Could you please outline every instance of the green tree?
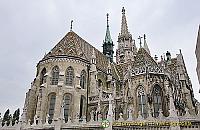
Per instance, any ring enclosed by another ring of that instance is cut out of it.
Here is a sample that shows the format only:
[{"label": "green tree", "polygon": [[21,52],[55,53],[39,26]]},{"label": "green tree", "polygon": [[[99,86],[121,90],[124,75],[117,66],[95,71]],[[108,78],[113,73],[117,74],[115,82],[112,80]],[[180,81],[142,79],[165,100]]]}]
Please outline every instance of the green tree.
[{"label": "green tree", "polygon": [[18,123],[20,114],[20,109],[19,108],[14,112],[12,120],[12,125],[14,125],[17,120]]},{"label": "green tree", "polygon": [[9,117],[10,110],[8,108],[3,117],[2,123],[2,126],[6,125],[5,124],[6,121],[7,123],[7,125],[10,121],[10,115]]}]

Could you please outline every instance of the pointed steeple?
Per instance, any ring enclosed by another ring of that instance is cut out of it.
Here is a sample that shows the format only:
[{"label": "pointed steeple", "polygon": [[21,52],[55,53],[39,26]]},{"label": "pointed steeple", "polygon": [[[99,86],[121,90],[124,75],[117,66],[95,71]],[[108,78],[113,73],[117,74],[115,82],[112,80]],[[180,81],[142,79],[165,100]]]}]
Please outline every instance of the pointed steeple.
[{"label": "pointed steeple", "polygon": [[129,34],[128,29],[126,18],[125,13],[125,9],[123,6],[122,11],[122,17],[121,30],[121,35],[125,35]]},{"label": "pointed steeple", "polygon": [[113,63],[113,52],[114,54],[113,47],[114,45],[112,40],[111,37],[109,28],[109,24],[108,21],[109,23],[108,17],[109,19],[109,15],[107,12],[107,22],[106,33],[105,40],[103,42],[103,54],[107,56],[111,63],[112,61]]},{"label": "pointed steeple", "polygon": [[109,28],[109,22],[108,24],[109,20],[109,14],[107,12],[107,26],[106,31],[105,42],[109,42],[112,43],[112,41]]},{"label": "pointed steeple", "polygon": [[152,55],[150,53],[150,51],[147,44],[146,39],[146,35],[144,34],[143,38],[144,36],[144,49],[150,54],[148,55]]}]

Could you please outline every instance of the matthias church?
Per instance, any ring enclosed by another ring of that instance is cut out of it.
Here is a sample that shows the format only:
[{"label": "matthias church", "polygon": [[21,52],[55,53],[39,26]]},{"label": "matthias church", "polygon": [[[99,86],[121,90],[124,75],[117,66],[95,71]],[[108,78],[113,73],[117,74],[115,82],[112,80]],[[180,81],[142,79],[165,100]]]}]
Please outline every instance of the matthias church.
[{"label": "matthias church", "polygon": [[[146,130],[200,130],[200,103],[194,97],[192,86],[184,61],[183,55],[181,51],[175,57],[171,57],[169,50],[160,59],[156,56],[152,56],[146,40],[146,34],[138,38],[134,38],[129,31],[125,8],[122,8],[121,29],[117,39],[117,43],[113,42],[109,28],[108,13],[107,16],[107,21],[105,38],[103,41],[103,52],[101,52],[85,40],[81,38],[78,34],[71,29],[55,46],[55,47],[38,62],[36,76],[31,84],[30,88],[27,92],[22,115],[20,120],[16,126],[5,126],[0,129],[19,129],[23,130],[27,129],[72,130]],[[136,39],[139,39],[139,47],[136,47]],[[137,122],[143,123],[143,125],[136,125]],[[160,122],[165,122],[161,125],[156,124]],[[114,51],[114,43],[117,47]],[[144,124],[146,122],[151,124]]]}]

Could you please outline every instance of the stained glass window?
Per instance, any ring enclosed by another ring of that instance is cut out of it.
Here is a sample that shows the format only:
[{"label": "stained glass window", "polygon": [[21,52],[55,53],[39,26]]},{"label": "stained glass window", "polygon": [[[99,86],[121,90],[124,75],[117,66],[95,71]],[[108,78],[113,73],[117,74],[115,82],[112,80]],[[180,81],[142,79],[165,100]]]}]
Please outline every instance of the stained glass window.
[{"label": "stained glass window", "polygon": [[64,118],[66,123],[68,120],[69,115],[70,111],[71,97],[71,95],[69,94],[65,94],[64,99]]},{"label": "stained glass window", "polygon": [[147,105],[145,92],[143,87],[141,86],[140,85],[137,91],[138,101],[139,110],[141,114],[142,117],[146,118],[147,116]]},{"label": "stained glass window", "polygon": [[53,67],[52,72],[52,81],[51,79],[52,85],[57,85],[58,84],[59,76],[59,68],[60,67],[57,66]]},{"label": "stained glass window", "polygon": [[55,107],[56,95],[55,94],[51,94],[49,97],[50,101],[49,99],[49,112],[48,110],[49,118],[49,123],[52,123],[52,121],[54,114]]},{"label": "stained glass window", "polygon": [[66,85],[71,86],[73,85],[74,75],[74,71],[72,67],[71,66],[67,68],[66,73]]},{"label": "stained glass window", "polygon": [[161,101],[162,103],[161,98],[161,89],[159,85],[155,85],[153,89],[153,99],[154,113],[154,117],[158,117],[159,115],[159,111],[162,107]]}]

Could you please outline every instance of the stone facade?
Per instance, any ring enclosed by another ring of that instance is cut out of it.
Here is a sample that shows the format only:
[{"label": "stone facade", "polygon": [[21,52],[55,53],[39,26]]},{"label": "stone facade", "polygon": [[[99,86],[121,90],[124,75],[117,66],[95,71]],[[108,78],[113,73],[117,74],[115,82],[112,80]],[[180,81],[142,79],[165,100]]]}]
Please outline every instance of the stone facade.
[{"label": "stone facade", "polygon": [[196,49],[195,52],[197,60],[197,65],[196,69],[198,77],[199,83],[200,85],[200,25],[199,28],[197,39]]},{"label": "stone facade", "polygon": [[[116,51],[116,63],[112,61],[110,55],[109,58],[72,31],[68,32],[54,48],[40,60],[37,66],[37,71],[36,76],[31,84],[31,88],[26,94],[25,104],[20,122],[14,126],[8,127],[4,126],[0,129],[53,129],[57,130],[64,129],[98,130],[102,129],[109,130],[146,129],[153,130],[157,129],[164,130],[184,130],[189,129],[196,130],[200,130],[200,106],[198,101],[194,98],[192,86],[190,79],[188,75],[181,50],[174,59],[169,52],[158,61],[156,57],[152,58],[146,41],[146,37],[144,34],[144,42],[140,41],[140,48],[136,48],[134,40],[128,30],[127,22],[125,14],[125,10],[123,7],[122,12],[122,19],[121,32],[118,37],[118,48]],[[108,30],[106,36],[111,34]],[[110,36],[108,40],[112,41]]]}]

